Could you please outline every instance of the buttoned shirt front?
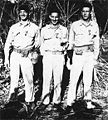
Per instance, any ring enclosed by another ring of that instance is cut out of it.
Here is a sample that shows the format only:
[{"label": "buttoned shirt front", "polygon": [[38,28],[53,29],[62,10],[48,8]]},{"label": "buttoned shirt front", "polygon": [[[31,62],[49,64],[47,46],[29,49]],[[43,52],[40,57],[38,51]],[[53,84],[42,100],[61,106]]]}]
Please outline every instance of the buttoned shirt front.
[{"label": "buttoned shirt front", "polygon": [[5,53],[6,55],[4,56],[8,56],[9,54],[9,48],[10,46],[14,46],[14,48],[21,49],[30,49],[34,46],[37,47],[35,46],[39,45],[39,27],[33,23],[29,21],[25,21],[27,22],[19,22],[11,26],[10,30],[9,31],[5,45]]},{"label": "buttoned shirt front", "polygon": [[67,28],[61,25],[59,25],[55,27],[51,25],[46,25],[46,26],[42,28],[41,33],[41,47],[43,51],[47,50],[54,51],[63,51],[64,50],[64,46],[61,45],[62,41],[64,43],[68,41],[68,33]]},{"label": "buttoned shirt front", "polygon": [[88,23],[82,20],[79,20],[73,23],[72,24],[70,30],[69,39],[69,43],[71,47],[72,45],[79,46],[92,45],[94,46],[94,50],[97,55],[99,54],[99,29],[98,24],[94,21],[89,21]]}]

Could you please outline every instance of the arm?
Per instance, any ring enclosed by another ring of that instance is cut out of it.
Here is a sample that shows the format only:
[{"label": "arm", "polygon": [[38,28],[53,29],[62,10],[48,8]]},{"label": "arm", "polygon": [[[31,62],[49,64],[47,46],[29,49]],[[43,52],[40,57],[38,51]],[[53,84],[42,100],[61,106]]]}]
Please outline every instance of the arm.
[{"label": "arm", "polygon": [[74,41],[75,35],[73,28],[73,23],[70,28],[69,37],[69,46],[67,52],[67,56],[70,58],[72,58],[73,54],[74,44],[75,39]]},{"label": "arm", "polygon": [[40,32],[39,28],[36,29],[35,40],[35,48],[39,48],[40,46]]},{"label": "arm", "polygon": [[100,41],[99,32],[99,28],[96,22],[95,29],[96,30],[95,33],[96,37],[94,37],[94,59],[97,60],[98,59],[99,51],[99,39]]},{"label": "arm", "polygon": [[40,39],[40,49],[41,55],[44,55],[44,46],[43,48],[44,44],[44,29],[41,30]]},{"label": "arm", "polygon": [[67,27],[64,32],[62,33],[64,33],[62,39],[61,46],[63,46],[65,50],[66,48],[67,50],[68,44],[68,32]]},{"label": "arm", "polygon": [[11,27],[8,33],[7,39],[6,40],[4,49],[5,59],[5,66],[8,67],[9,67],[9,56],[10,50],[12,46],[13,34],[13,32],[12,27]]},{"label": "arm", "polygon": [[73,23],[70,28],[69,35],[69,45],[68,50],[72,50],[74,48],[75,40],[75,33],[73,29],[74,28]]}]

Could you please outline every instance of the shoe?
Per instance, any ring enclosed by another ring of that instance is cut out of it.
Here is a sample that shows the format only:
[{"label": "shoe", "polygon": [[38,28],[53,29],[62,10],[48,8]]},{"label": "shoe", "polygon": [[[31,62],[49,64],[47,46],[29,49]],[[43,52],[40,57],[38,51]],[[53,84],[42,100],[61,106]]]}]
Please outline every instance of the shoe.
[{"label": "shoe", "polygon": [[46,108],[45,110],[47,111],[51,111],[54,110],[53,106],[54,105],[50,103]]},{"label": "shoe", "polygon": [[35,103],[34,102],[30,102],[30,108],[33,110],[35,107]]},{"label": "shoe", "polygon": [[28,113],[31,113],[35,107],[35,103],[33,102],[26,102],[24,103],[27,108]]},{"label": "shoe", "polygon": [[59,114],[62,115],[66,115],[71,113],[75,113],[74,112],[72,108],[72,106],[67,106],[62,113]]},{"label": "shoe", "polygon": [[40,105],[39,106],[37,109],[39,111],[44,111],[48,106],[48,104],[43,104],[43,103]]},{"label": "shoe", "polygon": [[95,108],[95,104],[94,106],[90,100],[88,103],[87,101],[87,109],[91,109]]},{"label": "shoe", "polygon": [[63,107],[61,103],[57,104],[55,102],[53,106],[54,110],[55,110],[59,112],[60,112],[64,111]]}]

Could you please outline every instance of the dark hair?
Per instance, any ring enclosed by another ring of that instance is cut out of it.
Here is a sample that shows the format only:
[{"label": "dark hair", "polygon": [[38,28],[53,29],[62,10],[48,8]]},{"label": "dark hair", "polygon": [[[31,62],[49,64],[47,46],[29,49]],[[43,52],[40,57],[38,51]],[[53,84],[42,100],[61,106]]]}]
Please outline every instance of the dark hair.
[{"label": "dark hair", "polygon": [[49,11],[49,15],[51,15],[51,13],[55,13],[53,12],[58,13],[59,17],[60,16],[60,12],[57,8],[53,8]]},{"label": "dark hair", "polygon": [[84,7],[89,7],[91,12],[92,10],[92,5],[88,2],[84,2],[86,3],[83,3],[81,7],[81,12]]},{"label": "dark hair", "polygon": [[23,10],[25,10],[28,14],[30,11],[30,9],[28,5],[26,4],[24,4],[20,6],[19,7],[18,11]]}]

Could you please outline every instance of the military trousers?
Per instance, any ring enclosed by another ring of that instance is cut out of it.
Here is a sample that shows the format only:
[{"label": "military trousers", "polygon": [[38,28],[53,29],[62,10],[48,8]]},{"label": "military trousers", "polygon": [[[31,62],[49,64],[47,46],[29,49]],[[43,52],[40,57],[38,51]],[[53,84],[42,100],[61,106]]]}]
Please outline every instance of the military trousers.
[{"label": "military trousers", "polygon": [[10,78],[11,76],[10,91],[9,96],[13,93],[15,88],[18,87],[18,82],[20,74],[20,69],[21,67],[22,76],[24,80],[25,88],[25,101],[28,102],[33,102],[34,100],[34,93],[33,78],[34,73],[33,69],[33,65],[31,61],[28,57],[23,57],[22,54],[18,53],[13,51],[11,54],[10,61]]},{"label": "military trousers", "polygon": [[84,92],[84,99],[91,100],[92,96],[91,95],[91,91],[92,77],[93,73],[94,61],[94,56],[93,52],[85,52],[81,55],[78,55],[74,53],[73,55],[72,64],[70,71],[70,78],[69,87],[67,95],[67,105],[70,105],[70,107],[76,98],[76,90],[78,81],[81,74],[81,72],[83,72],[83,76]]},{"label": "military trousers", "polygon": [[63,73],[64,61],[64,55],[62,54],[58,54],[46,53],[43,57],[43,84],[42,97],[42,101],[44,98],[44,102],[42,103],[47,104],[51,103],[50,102],[50,85],[52,78],[54,81],[54,92],[52,100],[52,102],[58,104],[60,102],[61,96],[60,98],[61,90],[61,85]]}]

